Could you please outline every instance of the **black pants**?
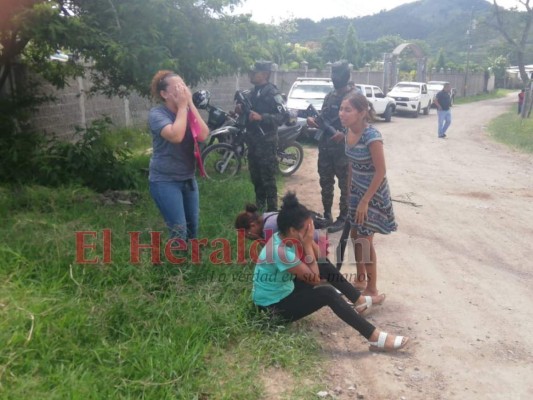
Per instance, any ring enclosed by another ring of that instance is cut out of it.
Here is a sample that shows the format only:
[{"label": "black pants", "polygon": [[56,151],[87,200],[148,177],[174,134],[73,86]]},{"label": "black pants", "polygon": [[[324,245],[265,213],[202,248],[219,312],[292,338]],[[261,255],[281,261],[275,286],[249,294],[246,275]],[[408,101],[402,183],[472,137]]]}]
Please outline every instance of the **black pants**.
[{"label": "black pants", "polygon": [[291,294],[275,304],[265,307],[275,314],[289,321],[295,321],[309,315],[325,306],[330,307],[334,313],[346,323],[355,329],[363,336],[368,339],[376,328],[363,317],[357,313],[354,309],[337,291],[338,290],[354,303],[359,297],[361,293],[349,283],[329,261],[318,264],[321,278],[326,279],[331,285],[323,285],[313,286],[295,279],[295,289]]}]

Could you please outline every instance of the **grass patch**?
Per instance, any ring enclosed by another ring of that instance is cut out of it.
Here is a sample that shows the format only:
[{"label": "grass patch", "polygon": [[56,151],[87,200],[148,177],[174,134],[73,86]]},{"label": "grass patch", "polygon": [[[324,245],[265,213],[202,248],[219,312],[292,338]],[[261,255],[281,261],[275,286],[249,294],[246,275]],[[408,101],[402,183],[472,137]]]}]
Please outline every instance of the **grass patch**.
[{"label": "grass patch", "polygon": [[[138,195],[132,197],[133,206],[123,203],[108,204],[102,195],[81,187],[46,188],[38,186],[0,187],[0,282],[0,398],[95,399],[109,398],[186,399],[258,399],[263,394],[261,375],[268,366],[280,367],[288,374],[308,377],[318,363],[316,343],[300,324],[287,326],[267,320],[253,309],[251,302],[251,264],[212,265],[209,258],[212,248],[202,251],[200,263],[153,265],[145,251],[137,264],[130,263],[129,231],[142,231],[142,243],[150,243],[149,231],[161,231],[166,238],[164,224],[148,193],[146,182],[142,182]],[[232,226],[234,217],[254,195],[247,173],[241,172],[238,179],[222,183],[200,181],[201,201],[201,238],[228,238],[235,260],[237,239]],[[85,249],[86,258],[101,257],[97,264],[76,264],[75,231],[96,231],[97,238],[87,237],[85,242],[95,245],[95,249]],[[112,233],[112,263],[102,263],[102,229],[110,229]],[[146,159],[134,160],[139,166],[145,165]]]},{"label": "grass patch", "polygon": [[457,105],[464,104],[486,100],[495,99],[505,97],[510,93],[515,91],[508,89],[495,89],[497,90],[487,93],[482,93],[474,96],[460,97],[456,97],[453,103]]},{"label": "grass patch", "polygon": [[531,118],[522,119],[516,112],[514,106],[512,110],[492,120],[488,127],[490,134],[494,139],[511,147],[528,153],[533,153],[533,119]]}]

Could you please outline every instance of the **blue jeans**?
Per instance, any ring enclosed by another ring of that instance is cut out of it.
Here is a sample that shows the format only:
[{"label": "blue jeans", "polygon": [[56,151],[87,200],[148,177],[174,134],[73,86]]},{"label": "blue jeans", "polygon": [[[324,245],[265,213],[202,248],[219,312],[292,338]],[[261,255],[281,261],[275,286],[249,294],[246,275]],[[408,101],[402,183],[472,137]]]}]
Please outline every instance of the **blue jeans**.
[{"label": "blue jeans", "polygon": [[170,237],[173,238],[189,239],[196,238],[198,234],[199,208],[199,193],[196,180],[194,178],[186,181],[156,182],[150,182],[150,193],[162,215],[169,230]]},{"label": "blue jeans", "polygon": [[440,137],[445,136],[445,134],[447,130],[451,123],[451,111],[449,110],[439,110],[437,111],[438,115],[438,136]]}]

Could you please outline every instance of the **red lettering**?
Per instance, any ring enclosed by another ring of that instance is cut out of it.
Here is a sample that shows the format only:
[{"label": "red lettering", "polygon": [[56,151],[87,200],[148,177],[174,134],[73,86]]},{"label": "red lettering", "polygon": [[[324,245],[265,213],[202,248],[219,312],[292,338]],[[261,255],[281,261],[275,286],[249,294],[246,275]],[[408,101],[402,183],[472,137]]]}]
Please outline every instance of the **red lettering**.
[{"label": "red lettering", "polygon": [[201,239],[196,239],[196,238],[190,240],[191,248],[191,260],[192,264],[200,264],[201,262],[200,257],[201,259],[200,250],[200,246],[207,246],[209,241],[205,238]]},{"label": "red lettering", "polygon": [[111,238],[112,238],[110,229],[104,229],[103,232],[103,251],[104,255],[103,258],[103,262],[106,264],[111,263]]},{"label": "red lettering", "polygon": [[[187,251],[187,245],[186,241],[180,238],[173,238],[175,239],[170,239],[167,243],[165,247],[165,256],[167,260],[173,264],[181,264],[186,261],[186,257],[175,257],[172,251]],[[174,243],[177,243],[177,246],[173,246]]]},{"label": "red lettering", "polygon": [[99,258],[97,257],[89,260],[85,258],[85,249],[89,249],[96,250],[96,244],[85,244],[85,236],[91,236],[96,239],[98,233],[95,231],[76,231],[76,263],[81,264],[95,264],[99,262]]},{"label": "red lettering", "polygon": [[[258,261],[259,255],[261,249],[265,244],[265,240],[263,239],[258,239],[253,241],[251,245],[249,250],[250,254],[250,259],[255,263]],[[271,242],[273,241],[269,241],[269,243]]]},{"label": "red lettering", "polygon": [[246,264],[247,260],[245,256],[245,248],[246,250],[245,240],[246,234],[245,229],[238,229],[237,232],[237,263],[240,264]]},{"label": "red lettering", "polygon": [[[306,262],[303,260],[304,254],[303,247],[300,241],[294,238],[286,238],[282,240],[283,246],[278,246],[278,256],[281,262],[286,264],[290,264],[294,263],[298,258],[304,262]],[[288,260],[286,253],[283,249],[289,247],[294,247],[295,258],[292,260]]]},{"label": "red lettering", "polygon": [[[230,244],[228,240],[224,238],[216,238],[211,243],[211,247],[213,247],[220,243],[222,244],[222,248],[218,249],[210,254],[210,259],[211,263],[215,265],[222,264],[232,264],[231,253],[231,248]],[[219,256],[220,255],[223,257],[219,258]]]},{"label": "red lettering", "polygon": [[151,262],[154,264],[161,264],[160,249],[160,244],[161,232],[154,231],[150,232],[151,240],[151,244],[140,244],[139,240],[141,232],[137,231],[129,232],[130,237],[130,263],[136,264],[140,262],[140,249],[151,249]]}]

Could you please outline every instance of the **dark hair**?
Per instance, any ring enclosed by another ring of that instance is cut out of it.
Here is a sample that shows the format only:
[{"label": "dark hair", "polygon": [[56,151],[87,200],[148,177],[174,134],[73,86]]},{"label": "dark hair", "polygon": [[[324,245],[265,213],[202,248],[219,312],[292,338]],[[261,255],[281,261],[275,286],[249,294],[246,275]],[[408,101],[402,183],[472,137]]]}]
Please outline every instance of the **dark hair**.
[{"label": "dark hair", "polygon": [[277,218],[278,229],[282,234],[286,234],[291,227],[299,230],[303,228],[305,221],[311,217],[311,213],[304,205],[300,204],[294,192],[289,192],[283,197],[281,209]]},{"label": "dark hair", "polygon": [[151,87],[151,96],[155,99],[163,100],[160,95],[160,91],[165,90],[168,86],[167,78],[174,76],[179,76],[175,72],[168,70],[161,70],[156,73],[152,79],[150,89]]},{"label": "dark hair", "polygon": [[245,211],[238,214],[235,221],[235,229],[242,229],[249,230],[251,223],[257,221],[261,216],[257,213],[258,207],[254,204],[248,203],[245,207]]},{"label": "dark hair", "polygon": [[367,118],[367,122],[372,122],[376,120],[376,116],[375,111],[371,103],[369,103],[365,95],[357,91],[351,91],[344,97],[343,101],[348,100],[351,106],[355,108],[360,112],[366,110],[368,111]]}]

